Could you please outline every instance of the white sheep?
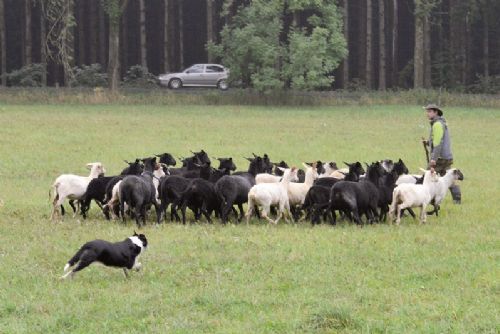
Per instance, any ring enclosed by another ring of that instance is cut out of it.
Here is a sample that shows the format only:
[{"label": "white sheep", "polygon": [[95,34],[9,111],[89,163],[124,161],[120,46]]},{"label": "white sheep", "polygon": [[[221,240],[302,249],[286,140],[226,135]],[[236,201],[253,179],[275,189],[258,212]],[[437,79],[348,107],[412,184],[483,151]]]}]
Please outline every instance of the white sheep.
[{"label": "white sheep", "polygon": [[256,184],[269,183],[277,183],[281,180],[281,176],[279,176],[267,173],[258,173],[255,178],[255,182]]},{"label": "white sheep", "polygon": [[[262,207],[262,217],[266,219],[271,223],[277,224],[278,222],[285,212],[285,210],[290,217],[290,210],[288,194],[288,188],[292,181],[298,181],[297,172],[297,168],[293,167],[290,169],[282,169],[284,173],[280,182],[276,183],[264,183],[252,186],[248,194],[248,210],[246,216],[247,225],[248,224],[256,206]],[[274,222],[269,216],[268,217],[271,205],[277,205],[279,211],[276,219]],[[284,220],[288,221],[287,216]]]},{"label": "white sheep", "polygon": [[[80,176],[72,174],[64,174],[59,176],[52,185],[52,189],[54,190],[53,207],[51,218],[54,219],[59,212],[58,210],[67,198],[71,200],[80,200],[84,194],[91,180],[105,174],[105,170],[103,166],[100,162],[96,162],[92,163],[88,163],[86,168],[90,169],[90,176]],[[77,202],[78,208],[75,213],[79,211],[79,202]]]},{"label": "white sheep", "polygon": [[396,185],[407,184],[416,184],[421,177],[420,175],[413,174],[403,174],[399,176],[396,182]]},{"label": "white sheep", "polygon": [[399,225],[401,220],[401,211],[406,208],[421,207],[420,222],[422,223],[426,223],[426,213],[425,208],[431,201],[435,195],[437,185],[439,178],[434,169],[424,171],[424,177],[423,184],[402,184],[396,187],[393,192],[393,200],[391,205],[389,214],[391,223],[394,219],[394,215],[396,212],[396,224]]},{"label": "white sheep", "polygon": [[428,213],[431,214],[436,213],[437,216],[440,208],[440,205],[444,199],[449,189],[455,182],[459,180],[463,180],[463,174],[459,169],[453,168],[448,170],[447,170],[445,175],[439,178],[434,197],[432,201],[433,207],[434,205],[434,210]]},{"label": "white sheep", "polygon": [[321,178],[326,177],[330,177],[331,174],[338,170],[338,168],[336,162],[331,161],[329,162],[325,162],[323,165],[324,172],[319,175],[318,177]]},{"label": "white sheep", "polygon": [[303,164],[306,169],[304,183],[290,183],[288,187],[288,194],[290,205],[291,206],[301,205],[304,204],[305,198],[309,189],[313,186],[314,182],[318,177],[317,169],[316,163],[314,163],[310,166]]}]

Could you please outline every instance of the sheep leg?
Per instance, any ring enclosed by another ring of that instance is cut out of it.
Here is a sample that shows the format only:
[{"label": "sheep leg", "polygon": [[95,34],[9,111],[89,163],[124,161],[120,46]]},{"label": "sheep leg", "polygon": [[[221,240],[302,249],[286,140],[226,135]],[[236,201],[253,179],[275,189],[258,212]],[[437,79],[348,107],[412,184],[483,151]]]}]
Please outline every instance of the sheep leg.
[{"label": "sheep leg", "polygon": [[[79,210],[80,212],[80,202],[78,199],[76,202],[76,210],[73,204],[72,206],[74,211],[73,218],[75,218],[78,212]],[[70,202],[71,204],[71,201]]]},{"label": "sheep leg", "polygon": [[[178,202],[178,200],[176,200],[172,202],[171,207],[171,217],[174,217],[177,222],[180,222],[180,217],[177,212]],[[173,222],[173,218],[172,219]]]},{"label": "sheep leg", "polygon": [[[54,197],[53,207],[54,205],[52,219],[54,219],[54,217],[58,216],[58,214],[62,220],[64,215],[63,212],[63,205],[62,205],[65,199],[65,197],[58,194],[57,194],[55,198]],[[60,212],[56,209],[60,207],[61,207],[61,215],[59,215],[59,213]]]},{"label": "sheep leg", "polygon": [[253,213],[254,209],[253,205],[249,205],[248,208],[246,215],[246,223],[248,226],[251,217]]},{"label": "sheep leg", "polygon": [[125,223],[125,202],[120,200],[120,213],[122,220],[123,223]]},{"label": "sheep leg", "polygon": [[238,209],[240,213],[238,220],[239,223],[243,218],[244,216],[243,204],[242,203],[238,203]]},{"label": "sheep leg", "polygon": [[71,207],[74,213],[76,212],[76,209],[74,204],[74,200],[69,200],[69,204]]},{"label": "sheep leg", "polygon": [[207,210],[206,207],[206,202],[204,201],[201,208],[201,213],[204,215],[208,222],[209,223],[211,224],[212,222],[210,215]]},{"label": "sheep leg", "polygon": [[402,205],[397,205],[396,203],[396,209],[397,213],[396,220],[396,225],[398,225],[399,227],[401,220],[401,212],[403,208],[402,209]]},{"label": "sheep leg", "polygon": [[158,225],[161,218],[162,211],[161,210],[161,205],[160,205],[156,203],[152,204],[154,205],[157,218],[157,223]]},{"label": "sheep leg", "polygon": [[426,206],[424,203],[421,207],[420,219],[420,223],[423,224],[427,223],[426,222],[426,215],[427,217],[426,213],[425,208],[426,210]]},{"label": "sheep leg", "polygon": [[[185,225],[186,223],[186,213],[187,203],[185,202],[183,202],[181,206],[182,223]],[[196,213],[195,216],[196,218]]]},{"label": "sheep leg", "polygon": [[276,225],[280,218],[284,216],[285,221],[288,223],[290,223],[290,219],[293,219],[293,215],[291,212],[291,208],[288,201],[287,201],[284,203],[279,205],[279,213],[277,218],[275,222]]},{"label": "sheep leg", "polygon": [[269,216],[270,206],[263,206],[262,209],[262,213],[261,211],[262,218],[266,219],[269,223],[276,224],[277,224],[278,220],[281,218],[282,212],[283,211],[279,210],[278,218],[274,222]]}]

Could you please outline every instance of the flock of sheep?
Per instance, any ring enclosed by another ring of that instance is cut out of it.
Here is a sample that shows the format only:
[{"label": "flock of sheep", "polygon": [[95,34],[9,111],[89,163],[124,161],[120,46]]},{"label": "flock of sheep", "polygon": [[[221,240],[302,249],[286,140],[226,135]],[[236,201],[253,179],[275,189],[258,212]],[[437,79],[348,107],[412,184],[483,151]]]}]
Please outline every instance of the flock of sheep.
[{"label": "flock of sheep", "polygon": [[[307,219],[316,224],[323,220],[336,224],[337,212],[346,219],[362,225],[362,216],[369,223],[385,221],[388,215],[399,224],[403,210],[407,210],[415,218],[412,208],[421,207],[420,222],[425,223],[427,214],[426,207],[433,203],[436,216],[449,187],[458,180],[463,180],[463,174],[457,169],[449,169],[444,176],[440,176],[433,170],[423,170],[423,176],[408,174],[408,170],[403,161],[382,160],[366,165],[366,171],[360,162],[346,164],[349,168],[339,169],[335,162],[322,162],[304,163],[304,170],[289,166],[283,161],[273,164],[267,154],[245,158],[250,162],[247,171],[237,171],[232,158],[217,158],[219,166],[214,168],[206,152],[202,150],[182,160],[182,167],[175,169],[176,161],[171,154],[166,153],[128,163],[128,167],[116,176],[104,176],[105,170],[101,162],[89,163],[90,175],[86,177],[69,174],[60,175],[53,184],[53,202],[52,220],[65,214],[63,202],[68,199],[75,214],[79,213],[86,219],[92,199],[99,206],[107,219],[120,217],[124,222],[127,215],[135,219],[138,226],[145,224],[148,210],[155,208],[157,224],[166,219],[167,210],[170,205],[170,220],[181,221],[186,222],[186,209],[190,209],[197,221],[203,215],[208,222],[212,222],[212,213],[224,223],[231,220],[232,214],[239,222],[246,216],[247,224],[253,213],[275,224],[284,216],[287,221]],[[242,204],[248,204],[245,216]],[[275,213],[276,219],[270,218]]]}]

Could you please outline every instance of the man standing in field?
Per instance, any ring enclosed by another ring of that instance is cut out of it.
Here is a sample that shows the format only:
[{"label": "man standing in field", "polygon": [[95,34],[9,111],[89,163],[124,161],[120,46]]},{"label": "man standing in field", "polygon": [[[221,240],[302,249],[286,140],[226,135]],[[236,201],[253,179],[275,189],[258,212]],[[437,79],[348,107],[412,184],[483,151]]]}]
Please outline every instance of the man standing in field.
[{"label": "man standing in field", "polygon": [[[429,167],[433,167],[442,177],[446,172],[446,170],[450,169],[453,162],[453,157],[451,149],[451,142],[448,127],[443,116],[443,112],[436,104],[430,104],[424,107],[431,126],[429,140],[424,140],[424,143],[430,147],[430,156]],[[459,185],[455,184],[450,187],[453,200],[455,204],[461,204],[461,193]]]}]

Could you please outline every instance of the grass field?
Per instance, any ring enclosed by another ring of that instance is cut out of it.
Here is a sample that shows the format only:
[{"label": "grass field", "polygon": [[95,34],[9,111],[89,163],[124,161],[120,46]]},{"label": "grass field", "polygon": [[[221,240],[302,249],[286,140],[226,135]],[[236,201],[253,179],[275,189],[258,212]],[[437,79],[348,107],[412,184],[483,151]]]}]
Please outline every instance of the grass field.
[{"label": "grass field", "polygon": [[64,264],[84,242],[96,238],[120,241],[132,233],[135,225],[104,221],[95,206],[87,222],[67,216],[62,223],[50,223],[49,187],[57,175],[66,172],[86,174],[85,163],[95,161],[103,162],[110,176],[124,168],[123,160],[165,152],[187,156],[190,150],[204,149],[212,156],[233,156],[240,170],[248,167],[243,156],[266,152],[274,160],[283,159],[295,164],[316,159],[342,161],[370,161],[383,158],[402,158],[414,173],[425,164],[419,137],[428,135],[428,124],[420,107],[390,106],[295,108],[173,106],[89,106],[59,105],[29,106],[0,104],[0,333],[167,333],[484,333],[498,333],[500,329],[499,302],[499,203],[498,170],[500,166],[500,110],[448,108],[446,114],[451,130],[456,164],[464,173],[462,206],[453,205],[449,197],[445,201],[440,217],[430,217],[424,227],[409,218],[403,219],[401,228],[384,224],[360,228],[350,225],[312,227],[308,224],[270,226],[256,220],[250,226],[240,225],[200,224],[185,226],[169,223],[157,227],[151,223],[143,229],[150,242],[150,248],[141,259],[145,269],[126,280],[120,271],[96,265],[84,270],[71,281],[59,281]]}]

